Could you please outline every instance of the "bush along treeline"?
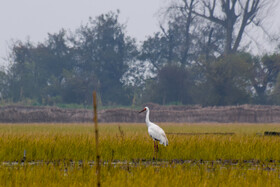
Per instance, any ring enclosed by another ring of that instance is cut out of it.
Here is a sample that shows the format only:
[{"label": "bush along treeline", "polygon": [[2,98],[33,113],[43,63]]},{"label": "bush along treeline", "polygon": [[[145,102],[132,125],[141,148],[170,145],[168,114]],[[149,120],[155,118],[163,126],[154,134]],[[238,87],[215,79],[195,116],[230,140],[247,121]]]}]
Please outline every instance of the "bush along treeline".
[{"label": "bush along treeline", "polygon": [[28,100],[41,105],[69,104],[92,105],[92,91],[97,90],[99,103],[104,106],[121,105],[130,106],[150,102],[162,104],[199,104],[205,106],[219,105],[256,104],[280,104],[280,50],[260,56],[255,56],[248,52],[245,47],[240,44],[244,37],[245,29],[250,33],[249,27],[259,27],[254,21],[263,19],[261,12],[270,1],[264,4],[257,0],[234,1],[211,1],[183,0],[171,3],[164,13],[164,20],[159,27],[159,31],[148,37],[144,41],[137,43],[135,38],[128,36],[126,29],[126,25],[119,22],[119,11],[103,14],[95,18],[89,18],[87,24],[82,25],[73,32],[62,29],[57,33],[49,34],[45,41],[35,44],[30,41],[17,41],[12,44],[9,59],[10,64],[8,68],[0,70],[0,99],[1,103],[10,102],[22,102]]}]

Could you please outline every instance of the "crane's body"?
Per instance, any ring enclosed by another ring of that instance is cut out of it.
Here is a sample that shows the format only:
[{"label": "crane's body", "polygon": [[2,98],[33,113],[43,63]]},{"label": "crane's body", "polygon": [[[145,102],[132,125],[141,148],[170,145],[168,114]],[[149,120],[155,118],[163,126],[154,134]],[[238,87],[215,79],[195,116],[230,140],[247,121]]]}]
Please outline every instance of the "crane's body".
[{"label": "crane's body", "polygon": [[150,136],[151,136],[154,141],[159,141],[159,143],[165,145],[163,146],[167,146],[168,144],[168,140],[164,132],[160,127],[155,124],[151,123],[153,124],[149,127],[148,128],[148,132]]},{"label": "crane's body", "polygon": [[153,123],[149,120],[149,117],[150,111],[148,107],[146,107],[141,111],[139,113],[146,111],[146,117],[145,121],[148,129],[148,133],[150,136],[154,141],[154,151],[156,152],[158,151],[158,147],[157,142],[166,146],[168,145],[168,140],[163,129],[157,125]]}]

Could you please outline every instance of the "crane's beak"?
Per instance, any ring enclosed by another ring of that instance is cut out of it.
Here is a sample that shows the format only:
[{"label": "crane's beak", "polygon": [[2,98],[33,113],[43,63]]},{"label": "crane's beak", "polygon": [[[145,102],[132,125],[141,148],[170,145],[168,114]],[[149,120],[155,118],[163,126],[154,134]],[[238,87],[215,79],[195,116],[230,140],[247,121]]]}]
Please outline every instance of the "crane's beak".
[{"label": "crane's beak", "polygon": [[143,110],[138,113],[141,113],[143,112],[147,109],[144,108]]}]

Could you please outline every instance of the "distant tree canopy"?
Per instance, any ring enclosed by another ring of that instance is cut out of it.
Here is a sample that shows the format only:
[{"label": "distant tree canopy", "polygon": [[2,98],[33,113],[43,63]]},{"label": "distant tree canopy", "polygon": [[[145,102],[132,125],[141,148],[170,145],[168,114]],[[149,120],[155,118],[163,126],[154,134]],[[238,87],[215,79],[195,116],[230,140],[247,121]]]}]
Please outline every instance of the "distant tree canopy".
[{"label": "distant tree canopy", "polygon": [[10,90],[13,101],[18,101],[27,98],[35,99],[44,104],[50,104],[54,102],[60,102],[86,104],[91,104],[91,91],[96,90],[99,94],[99,98],[104,105],[111,104],[129,104],[132,96],[127,92],[123,82],[121,81],[124,74],[128,69],[129,64],[135,61],[138,52],[135,44],[135,40],[127,36],[124,31],[124,26],[118,23],[118,14],[112,12],[98,17],[94,20],[90,18],[89,22],[86,26],[81,26],[71,37],[67,37],[65,30],[61,30],[58,34],[49,34],[47,41],[36,46],[29,42],[23,43],[19,41],[14,44],[11,58],[14,62],[9,70],[10,82]]},{"label": "distant tree canopy", "polygon": [[10,58],[11,66],[6,70],[0,70],[0,101],[6,101],[19,102],[29,100],[42,105],[53,105],[63,103],[72,103],[90,105],[92,101],[91,95],[93,90],[97,90],[99,103],[106,106],[113,105],[134,105],[149,102],[153,102],[161,104],[185,104],[216,105],[234,105],[247,103],[256,104],[280,104],[280,74],[280,51],[262,56],[254,56],[240,47],[244,32],[248,25],[253,24],[262,19],[261,10],[267,5],[258,0],[230,1],[223,0],[215,1],[181,0],[170,4],[165,13],[165,21],[160,26],[158,31],[137,45],[136,40],[126,34],[126,25],[119,23],[119,12],[111,12],[89,19],[88,23],[77,28],[75,32],[68,32],[62,28],[58,33],[48,35],[47,39],[43,42],[35,44],[30,41],[16,41],[11,48]]}]

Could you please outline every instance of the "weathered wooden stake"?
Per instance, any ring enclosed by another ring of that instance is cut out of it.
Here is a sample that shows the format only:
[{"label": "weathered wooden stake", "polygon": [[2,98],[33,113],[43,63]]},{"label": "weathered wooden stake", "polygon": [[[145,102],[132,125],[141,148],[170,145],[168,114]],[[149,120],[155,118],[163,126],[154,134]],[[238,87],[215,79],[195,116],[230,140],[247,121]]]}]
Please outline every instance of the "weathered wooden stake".
[{"label": "weathered wooden stake", "polygon": [[97,104],[96,93],[94,90],[93,95],[93,108],[94,116],[93,120],[95,125],[95,133],[96,149],[96,166],[97,182],[97,186],[99,187],[101,186],[100,179],[100,156],[98,150],[98,128],[97,111]]}]

